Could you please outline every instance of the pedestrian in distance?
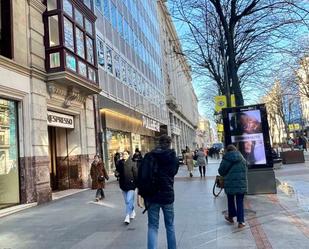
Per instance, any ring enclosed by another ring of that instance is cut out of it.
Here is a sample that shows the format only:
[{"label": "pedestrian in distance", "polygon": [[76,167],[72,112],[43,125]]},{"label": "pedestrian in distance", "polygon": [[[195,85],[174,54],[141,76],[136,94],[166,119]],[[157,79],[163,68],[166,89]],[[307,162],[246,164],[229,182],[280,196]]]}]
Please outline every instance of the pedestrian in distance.
[{"label": "pedestrian in distance", "polygon": [[201,179],[203,176],[205,179],[206,169],[206,156],[203,148],[200,148],[196,153],[197,158],[196,163],[196,164],[199,168],[200,175]]},{"label": "pedestrian in distance", "polygon": [[124,199],[125,205],[125,216],[124,223],[128,224],[130,223],[130,219],[134,219],[136,215],[134,207],[134,201],[135,193],[137,178],[137,169],[136,162],[133,161],[129,151],[124,151],[123,154],[123,159],[119,160],[117,164],[117,168],[116,169],[119,174],[119,184],[120,188],[122,191]]},{"label": "pedestrian in distance", "polygon": [[132,159],[135,163],[136,161],[137,167],[138,168],[141,162],[143,157],[139,149],[140,148],[136,148],[132,158]]},{"label": "pedestrian in distance", "polygon": [[186,163],[190,178],[191,177],[193,177],[193,169],[194,165],[193,158],[194,155],[193,154],[188,146],[186,146],[185,160],[185,164]]},{"label": "pedestrian in distance", "polygon": [[[157,191],[148,196],[143,194],[143,196],[148,214],[148,222],[147,245],[147,249],[157,249],[158,232],[159,226],[160,209],[162,209],[164,218],[168,249],[176,249],[176,242],[174,220],[174,178],[178,171],[179,165],[179,161],[174,150],[170,148],[171,146],[171,137],[162,134],[159,139],[159,144],[155,149],[150,151],[152,160],[155,160],[156,173],[156,187]],[[144,163],[150,156],[146,154],[141,167],[139,170],[139,180],[144,167]],[[148,165],[152,165],[150,161]],[[142,190],[142,185],[139,190]]]},{"label": "pedestrian in distance", "polygon": [[105,198],[104,190],[103,190],[105,187],[105,179],[107,180],[110,178],[109,177],[102,161],[99,155],[95,155],[94,158],[94,160],[91,165],[90,174],[92,181],[92,189],[97,189],[96,193],[96,197],[95,200],[98,201]]},{"label": "pedestrian in distance", "polygon": [[[226,152],[223,157],[220,166],[218,170],[219,174],[224,177],[224,189],[227,196],[228,206],[228,213],[224,218],[230,223],[234,223],[234,217],[237,217],[238,228],[242,228],[245,226],[244,217],[244,196],[247,191],[247,165],[246,161],[241,154],[234,145],[227,145]],[[236,200],[236,207],[235,204],[235,198]]]}]

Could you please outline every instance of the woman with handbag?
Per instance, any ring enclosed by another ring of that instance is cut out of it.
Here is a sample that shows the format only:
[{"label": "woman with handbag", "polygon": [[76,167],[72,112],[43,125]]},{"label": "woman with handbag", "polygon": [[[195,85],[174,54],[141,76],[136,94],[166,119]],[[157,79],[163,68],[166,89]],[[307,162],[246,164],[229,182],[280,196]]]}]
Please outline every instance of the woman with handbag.
[{"label": "woman with handbag", "polygon": [[204,152],[204,150],[205,149],[201,148],[196,152],[197,157],[196,164],[199,168],[200,176],[202,179],[202,175],[205,179],[206,167],[206,156]]},{"label": "woman with handbag", "polygon": [[136,215],[134,208],[134,200],[137,178],[137,169],[136,162],[133,161],[129,151],[124,151],[123,154],[123,159],[119,160],[116,170],[119,174],[119,186],[123,193],[125,204],[126,209],[125,212],[126,213],[124,223],[128,224],[130,223],[130,219],[134,219]]},{"label": "woman with handbag", "polygon": [[110,178],[109,177],[104,166],[104,164],[101,160],[99,155],[95,155],[94,158],[94,160],[91,165],[90,174],[92,181],[92,189],[97,189],[96,193],[96,197],[95,200],[98,201],[101,199],[105,198],[105,195],[103,190],[105,187],[105,179],[107,180]]},{"label": "woman with handbag", "polygon": [[[241,153],[237,149],[234,145],[227,145],[226,152],[223,157],[220,166],[218,170],[219,174],[224,177],[224,189],[227,196],[228,204],[228,215],[224,218],[230,223],[234,223],[234,217],[237,217],[238,228],[242,228],[245,226],[244,219],[244,196],[247,191],[247,164]],[[235,198],[236,200],[236,207],[235,204]]]}]

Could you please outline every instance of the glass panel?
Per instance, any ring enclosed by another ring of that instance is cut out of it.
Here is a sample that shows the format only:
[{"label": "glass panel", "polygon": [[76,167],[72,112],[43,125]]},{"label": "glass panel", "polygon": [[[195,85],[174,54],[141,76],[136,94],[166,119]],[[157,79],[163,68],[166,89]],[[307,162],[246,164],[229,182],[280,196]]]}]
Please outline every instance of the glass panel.
[{"label": "glass panel", "polygon": [[106,46],[107,63],[107,68],[110,73],[113,73],[113,64],[112,53],[112,49],[110,47]]},{"label": "glass panel", "polygon": [[92,9],[91,6],[91,1],[89,0],[84,0],[84,4],[90,9]]},{"label": "glass panel", "polygon": [[111,5],[111,11],[112,25],[114,29],[117,29],[117,22],[116,11],[116,7],[112,2]]},{"label": "glass panel", "polygon": [[85,25],[86,31],[92,35],[93,35],[93,33],[92,24],[89,20],[85,19]]},{"label": "glass panel", "polygon": [[103,12],[103,5],[102,1],[104,0],[96,0],[96,8],[101,12]]},{"label": "glass panel", "polygon": [[123,36],[123,17],[118,11],[118,20],[117,18],[118,22],[118,30],[121,36]]},{"label": "glass panel", "polygon": [[72,6],[72,5],[70,1],[68,0],[64,0],[63,3],[63,8],[66,13],[67,13],[71,18],[73,13]]},{"label": "glass panel", "polygon": [[53,15],[55,16],[50,16],[48,17],[49,33],[49,46],[51,47],[59,45],[59,30],[58,19],[58,15]]},{"label": "glass panel", "polygon": [[106,19],[110,21],[110,12],[109,8],[110,0],[104,0],[104,15]]},{"label": "glass panel", "polygon": [[50,68],[55,68],[60,67],[60,53],[58,52],[56,53],[51,53],[50,56]]},{"label": "glass panel", "polygon": [[78,70],[79,74],[85,77],[87,77],[87,71],[86,64],[80,61],[78,61]]},{"label": "glass panel", "polygon": [[72,22],[68,20],[68,19],[64,17],[64,29],[65,43],[64,41],[65,46],[73,51],[74,51],[74,41],[73,30],[73,26]]},{"label": "glass panel", "polygon": [[115,74],[118,79],[120,79],[121,75],[120,77],[120,58],[118,54],[115,54]]},{"label": "glass panel", "polygon": [[18,158],[17,135],[17,112],[15,102],[7,100],[0,99],[0,209],[5,207],[19,203],[19,179]]},{"label": "glass panel", "polygon": [[91,63],[92,64],[94,64],[94,55],[93,40],[89,37],[87,36],[86,40],[87,44],[87,61]]},{"label": "glass panel", "polygon": [[57,0],[47,0],[47,11],[49,11],[57,9]]},{"label": "glass panel", "polygon": [[76,72],[76,61],[75,57],[71,55],[66,53],[66,66],[67,68],[72,70]]},{"label": "glass panel", "polygon": [[134,90],[137,90],[136,73],[136,71],[135,70],[131,70],[133,71],[132,78],[132,84],[134,88]]},{"label": "glass panel", "polygon": [[126,68],[126,63],[123,59],[122,62],[122,79],[124,83],[127,83]]},{"label": "glass panel", "polygon": [[105,67],[105,63],[104,50],[104,42],[102,40],[98,39],[98,64],[103,67]]},{"label": "glass panel", "polygon": [[88,76],[89,80],[94,81],[96,81],[96,77],[95,70],[91,69],[93,68],[88,67]]},{"label": "glass panel", "polygon": [[131,66],[128,65],[127,71],[128,69],[127,73],[128,71],[127,77],[128,79],[127,80],[130,87],[132,87],[132,70]]},{"label": "glass panel", "polygon": [[83,27],[84,27],[83,20],[83,16],[76,8],[75,10],[75,19],[78,24]]},{"label": "glass panel", "polygon": [[76,42],[77,50],[77,54],[83,58],[85,58],[84,40],[84,35],[83,31],[82,31],[78,28],[76,28]]}]

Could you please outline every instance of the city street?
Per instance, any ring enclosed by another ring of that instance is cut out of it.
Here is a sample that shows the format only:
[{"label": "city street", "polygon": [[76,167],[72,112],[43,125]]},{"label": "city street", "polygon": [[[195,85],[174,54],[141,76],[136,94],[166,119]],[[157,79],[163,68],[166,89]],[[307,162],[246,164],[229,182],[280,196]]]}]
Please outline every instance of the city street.
[{"label": "city street", "polygon": [[[297,186],[301,185],[301,178],[308,179],[309,173],[308,164],[286,165],[277,170],[279,189],[277,195],[247,196],[245,201],[246,211],[246,227],[240,230],[234,225],[228,225],[223,217],[226,206],[226,201],[223,193],[217,198],[212,197],[212,188],[219,161],[211,160],[208,166],[207,179],[200,179],[197,168],[192,179],[188,177],[185,166],[181,167],[176,179],[175,187],[176,191],[175,212],[176,235],[179,249],[218,248],[247,248],[301,249],[309,248],[309,220],[308,205],[309,194],[300,187],[293,189],[290,184]],[[118,249],[145,249],[147,228],[146,215],[142,214],[142,209],[137,208],[137,217],[128,225],[123,224],[124,212],[122,195],[116,181],[110,181],[106,189],[106,200],[98,203],[93,202],[95,191],[88,190],[7,216],[0,218],[0,249],[23,249],[40,249],[44,248],[53,249],[94,249],[98,248],[103,249],[113,248]],[[165,231],[161,219],[159,239],[159,248],[166,248]]]}]

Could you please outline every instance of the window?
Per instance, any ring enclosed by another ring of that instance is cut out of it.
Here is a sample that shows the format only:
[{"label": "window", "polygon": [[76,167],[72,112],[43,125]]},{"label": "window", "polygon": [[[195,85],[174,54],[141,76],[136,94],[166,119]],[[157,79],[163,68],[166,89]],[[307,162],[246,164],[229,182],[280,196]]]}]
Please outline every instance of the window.
[{"label": "window", "polygon": [[90,9],[92,9],[91,6],[91,0],[84,0],[84,4]]},{"label": "window", "polygon": [[54,53],[51,53],[50,56],[50,68],[55,68],[60,67],[60,53],[58,52]]},{"label": "window", "polygon": [[115,60],[115,72],[116,78],[120,79],[121,78],[120,63],[120,58],[118,54],[115,54],[114,58]]},{"label": "window", "polygon": [[107,70],[111,73],[113,73],[113,62],[112,53],[112,49],[108,46],[106,46],[107,66]]},{"label": "window", "polygon": [[60,45],[59,44],[59,30],[58,15],[48,16],[49,33],[49,46],[51,47]]},{"label": "window", "polygon": [[83,16],[79,11],[75,9],[75,19],[76,23],[80,25],[83,29],[84,26],[83,21]]},{"label": "window", "polygon": [[130,65],[128,65],[127,70],[127,74],[128,72],[127,77],[127,81],[130,87],[132,87],[132,69]]},{"label": "window", "polygon": [[104,42],[102,40],[98,38],[97,40],[98,54],[98,64],[103,67],[105,67],[105,59],[104,54],[105,56],[104,49]]},{"label": "window", "polygon": [[122,70],[121,68],[122,71],[121,76],[122,74],[122,79],[124,83],[127,83],[127,78],[126,67],[126,63],[123,59],[121,63],[122,65],[121,66]]},{"label": "window", "polygon": [[63,8],[67,15],[68,14],[71,18],[73,15],[73,7],[71,3],[72,2],[67,1],[69,0],[64,0],[63,3]]},{"label": "window", "polygon": [[118,26],[118,31],[123,38],[123,17],[117,10],[118,16],[117,14]]},{"label": "window", "polygon": [[92,64],[94,64],[94,49],[93,40],[89,37],[87,36],[86,40],[87,44],[87,61]]},{"label": "window", "polygon": [[86,64],[80,61],[78,63],[78,73],[83,76],[86,77],[87,77],[87,71]]},{"label": "window", "polygon": [[96,7],[99,11],[103,13],[103,2],[102,1],[104,0],[96,0]]},{"label": "window", "polygon": [[57,0],[47,0],[47,11],[49,11],[57,9]]},{"label": "window", "polygon": [[91,35],[93,35],[93,27],[91,22],[87,19],[85,19],[85,28],[87,32]]},{"label": "window", "polygon": [[73,29],[73,25],[71,21],[69,21],[65,16],[64,19],[64,43],[66,47],[73,51],[74,51],[74,40]]},{"label": "window", "polygon": [[66,67],[71,70],[76,72],[76,61],[75,57],[67,53],[66,54]]},{"label": "window", "polygon": [[77,54],[83,58],[85,58],[84,40],[84,33],[78,28],[76,28],[76,42],[77,50]]},{"label": "window", "polygon": [[117,22],[116,11],[116,7],[111,1],[111,19],[113,28],[117,30]]},{"label": "window", "polygon": [[110,8],[109,3],[110,5],[110,0],[104,0],[104,15],[107,20],[110,21]]},{"label": "window", "polygon": [[11,8],[11,0],[0,0],[0,55],[4,56],[8,58],[12,58],[13,56],[13,47],[12,36],[12,32],[11,15],[12,17]]}]

